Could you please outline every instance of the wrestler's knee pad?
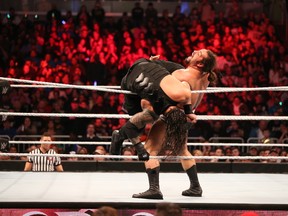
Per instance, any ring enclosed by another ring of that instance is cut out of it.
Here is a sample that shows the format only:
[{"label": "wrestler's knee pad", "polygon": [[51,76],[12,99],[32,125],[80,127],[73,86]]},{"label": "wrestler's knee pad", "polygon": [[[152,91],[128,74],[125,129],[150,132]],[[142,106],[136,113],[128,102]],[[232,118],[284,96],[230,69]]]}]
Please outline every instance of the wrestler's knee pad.
[{"label": "wrestler's knee pad", "polygon": [[144,129],[145,128],[140,128],[140,129],[134,124],[129,121],[125,124],[125,127],[122,127],[122,128],[124,132],[130,140],[131,139],[138,137],[141,134]]}]

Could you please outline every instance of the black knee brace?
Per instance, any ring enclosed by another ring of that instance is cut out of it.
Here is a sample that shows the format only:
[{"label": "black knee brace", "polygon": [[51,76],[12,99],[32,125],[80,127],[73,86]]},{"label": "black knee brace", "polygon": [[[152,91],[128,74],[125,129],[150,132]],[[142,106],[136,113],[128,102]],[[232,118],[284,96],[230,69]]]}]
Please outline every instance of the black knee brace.
[{"label": "black knee brace", "polygon": [[141,134],[144,129],[145,128],[138,129],[140,128],[137,128],[134,124],[129,121],[122,127],[122,129],[129,139],[132,139],[137,137]]}]

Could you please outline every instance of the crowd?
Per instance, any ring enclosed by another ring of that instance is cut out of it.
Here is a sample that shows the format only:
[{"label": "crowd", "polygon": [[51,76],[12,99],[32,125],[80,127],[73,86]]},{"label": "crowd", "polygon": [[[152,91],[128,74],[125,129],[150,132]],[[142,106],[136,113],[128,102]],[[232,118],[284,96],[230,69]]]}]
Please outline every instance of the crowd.
[{"label": "crowd", "polygon": [[[155,209],[154,214],[149,213],[144,211],[145,212],[138,212],[132,215],[133,216],[139,216],[143,215],[150,216],[169,216],[171,215],[176,216],[180,216],[184,215],[184,210],[182,210],[179,204],[167,202],[162,202],[164,203],[160,203],[156,204],[156,208]],[[116,216],[121,215],[121,210],[117,210],[116,208],[109,206],[103,206],[101,207],[92,213],[93,216]],[[151,211],[149,210],[148,210],[149,212]]]},{"label": "crowd", "polygon": [[[0,15],[0,76],[32,80],[81,85],[118,85],[132,63],[139,58],[160,54],[160,58],[184,64],[184,59],[195,50],[206,48],[211,50],[217,54],[219,80],[217,87],[249,87],[282,86],[288,85],[288,54],[272,23],[264,13],[244,12],[236,1],[224,12],[215,11],[213,4],[203,0],[198,7],[192,8],[190,14],[182,14],[180,5],[176,7],[173,15],[169,17],[169,11],[164,9],[161,15],[157,16],[158,12],[150,2],[145,10],[138,1],[129,16],[126,12],[119,18],[105,16],[105,11],[98,1],[92,9],[82,5],[77,15],[73,16],[70,10],[63,17],[55,5],[47,12],[46,19],[42,20],[38,17],[20,16],[12,7],[7,15]],[[1,108],[14,112],[77,113],[122,114],[123,94],[113,94],[105,92],[73,89],[14,88],[0,99]],[[120,128],[127,121],[123,119],[109,119],[101,118],[93,119],[83,118],[10,117],[0,125],[0,135],[8,135],[12,140],[15,135],[40,135],[47,131],[52,135],[69,135],[71,140],[76,139],[80,135],[87,138],[88,128],[93,128],[97,141],[111,135],[113,130]],[[199,115],[270,115],[281,116],[288,115],[288,92],[267,91],[259,92],[226,93],[206,94],[196,111]],[[288,122],[281,121],[198,121],[189,132],[189,137],[200,137],[207,142],[212,137],[220,137],[241,138],[245,142],[254,137],[257,142],[288,142]],[[287,156],[287,148],[244,149],[235,147],[213,148],[208,145],[204,148],[190,149],[200,155],[276,155]],[[65,148],[55,147],[55,151],[66,153],[73,152],[81,154],[106,153],[107,147],[70,146]],[[132,148],[122,149],[127,154],[136,154]],[[20,150],[11,145],[11,151],[25,152],[32,149]]]}]

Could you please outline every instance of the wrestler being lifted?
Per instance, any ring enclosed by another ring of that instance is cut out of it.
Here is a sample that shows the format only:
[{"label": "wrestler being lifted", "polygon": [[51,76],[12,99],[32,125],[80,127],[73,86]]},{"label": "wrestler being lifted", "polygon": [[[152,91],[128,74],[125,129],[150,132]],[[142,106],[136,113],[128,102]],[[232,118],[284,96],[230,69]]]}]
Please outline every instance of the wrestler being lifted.
[{"label": "wrestler being lifted", "polygon": [[[191,90],[205,90],[211,82],[215,82],[216,76],[214,69],[216,65],[216,57],[214,53],[209,50],[204,49],[193,52],[186,60],[187,64],[186,68],[179,64],[168,61],[159,60],[158,56],[147,59],[139,59],[130,67],[125,77],[122,79],[121,88],[137,94],[126,94],[123,107],[131,117],[121,129],[113,132],[110,150],[110,154],[119,155],[121,150],[122,144],[125,139],[129,139],[134,146],[137,152],[139,160],[145,161],[146,172],[148,176],[150,186],[148,190],[142,193],[132,195],[135,198],[158,199],[163,199],[159,184],[159,176],[160,164],[158,160],[154,159],[148,159],[150,155],[161,155],[192,156],[187,147],[187,141],[189,125],[196,122],[196,115],[193,113],[203,98],[203,93],[191,93]],[[196,163],[194,159],[181,160],[182,167],[188,175],[190,182],[190,188],[182,192],[182,196],[202,196],[202,190],[198,180]],[[153,124],[144,146],[141,142],[139,137],[148,122]]]}]

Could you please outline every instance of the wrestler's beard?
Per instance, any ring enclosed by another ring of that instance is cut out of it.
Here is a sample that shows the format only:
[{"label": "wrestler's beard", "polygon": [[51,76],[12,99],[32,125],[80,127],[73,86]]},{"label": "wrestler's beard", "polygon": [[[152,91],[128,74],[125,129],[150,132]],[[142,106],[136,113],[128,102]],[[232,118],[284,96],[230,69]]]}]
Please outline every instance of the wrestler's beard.
[{"label": "wrestler's beard", "polygon": [[186,66],[189,66],[192,59],[192,56],[190,56],[186,58],[184,62],[185,62]]},{"label": "wrestler's beard", "polygon": [[168,151],[168,155],[174,156],[182,154],[187,140],[188,132],[188,128],[186,115],[180,110],[178,109],[173,109],[166,114],[165,113],[166,131],[165,136],[161,151],[160,150],[159,155],[167,155],[167,151]]}]

